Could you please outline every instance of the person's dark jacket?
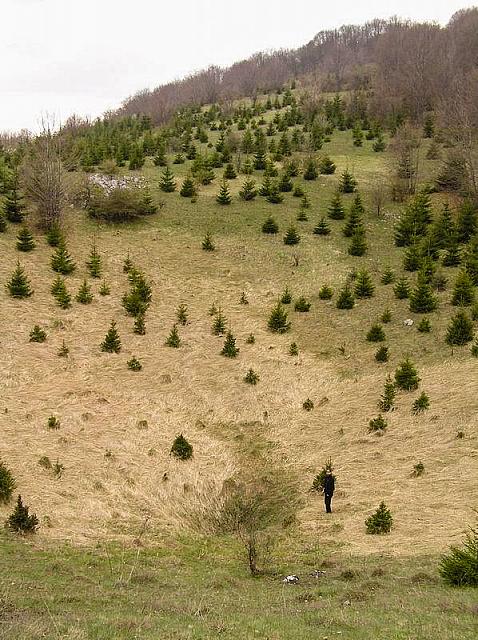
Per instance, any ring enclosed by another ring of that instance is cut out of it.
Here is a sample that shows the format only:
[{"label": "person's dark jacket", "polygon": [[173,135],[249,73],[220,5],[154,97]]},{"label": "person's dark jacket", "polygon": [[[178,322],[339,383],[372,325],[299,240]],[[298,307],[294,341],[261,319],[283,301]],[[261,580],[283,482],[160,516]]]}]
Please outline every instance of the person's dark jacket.
[{"label": "person's dark jacket", "polygon": [[333,475],[326,475],[324,479],[324,483],[323,487],[324,491],[324,494],[329,495],[333,495],[335,486],[335,480]]}]

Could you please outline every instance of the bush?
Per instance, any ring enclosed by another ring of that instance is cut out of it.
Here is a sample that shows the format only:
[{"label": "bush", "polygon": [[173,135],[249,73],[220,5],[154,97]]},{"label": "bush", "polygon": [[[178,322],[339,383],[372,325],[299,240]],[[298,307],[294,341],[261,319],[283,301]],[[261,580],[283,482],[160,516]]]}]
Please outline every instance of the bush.
[{"label": "bush", "polygon": [[143,189],[135,188],[117,188],[107,192],[100,189],[95,189],[92,193],[87,208],[88,213],[92,218],[109,222],[118,223],[135,220],[156,213],[157,207],[151,202],[151,198],[147,192]]},{"label": "bush", "polygon": [[13,531],[22,534],[34,533],[38,530],[39,522],[37,516],[34,514],[29,514],[29,508],[23,504],[20,494],[18,497],[16,506],[13,512],[6,521],[6,526]]},{"label": "bush", "polygon": [[186,460],[191,458],[193,454],[193,447],[186,439],[182,434],[181,434],[176,437],[174,441],[170,452],[173,456],[182,460]]},{"label": "bush", "polygon": [[244,378],[244,382],[248,383],[246,384],[256,385],[259,379],[259,378],[258,374],[254,372],[253,368],[249,369]]},{"label": "bush", "polygon": [[478,529],[471,529],[461,547],[452,546],[450,552],[441,559],[439,570],[440,575],[447,584],[454,586],[467,586],[478,587]]},{"label": "bush", "polygon": [[15,481],[11,472],[6,466],[5,464],[0,461],[0,504],[7,504],[10,500],[16,485]]},{"label": "bush", "polygon": [[393,523],[393,519],[391,513],[383,501],[382,501],[375,513],[365,520],[366,532],[369,534],[382,534],[389,533]]},{"label": "bush", "polygon": [[29,337],[29,341],[32,342],[42,343],[45,342],[47,335],[45,331],[38,325],[35,325],[33,329],[30,332]]},{"label": "bush", "polygon": [[382,433],[386,430],[388,425],[386,421],[380,413],[377,417],[370,420],[368,430],[372,432]]}]

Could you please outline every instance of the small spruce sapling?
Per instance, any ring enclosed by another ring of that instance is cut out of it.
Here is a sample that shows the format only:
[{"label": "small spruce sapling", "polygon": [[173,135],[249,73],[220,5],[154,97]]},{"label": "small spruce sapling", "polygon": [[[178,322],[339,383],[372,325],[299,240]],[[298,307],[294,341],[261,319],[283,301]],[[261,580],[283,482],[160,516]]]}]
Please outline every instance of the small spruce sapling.
[{"label": "small spruce sapling", "polygon": [[416,390],[420,382],[420,378],[415,366],[409,358],[407,357],[398,367],[395,372],[395,383],[398,388],[407,391]]},{"label": "small spruce sapling", "polygon": [[186,439],[181,433],[175,439],[171,448],[170,454],[177,458],[181,460],[187,460],[191,458],[193,454],[193,447]]},{"label": "small spruce sapling", "polygon": [[111,353],[119,353],[121,350],[121,342],[116,326],[116,322],[112,321],[104,340],[100,345],[101,351]]},{"label": "small spruce sapling", "polygon": [[423,391],[418,398],[413,402],[412,409],[412,414],[417,415],[428,409],[430,405],[430,401],[428,395]]},{"label": "small spruce sapling", "polygon": [[22,534],[32,534],[37,531],[39,524],[37,516],[29,513],[29,507],[23,504],[21,497],[19,494],[14,511],[7,520],[6,525],[12,531]]},{"label": "small spruce sapling", "polygon": [[381,363],[386,362],[388,362],[389,358],[389,350],[387,346],[383,345],[376,351],[375,355],[375,359],[376,361]]},{"label": "small spruce sapling", "polygon": [[181,341],[176,324],[174,324],[171,330],[169,335],[166,340],[165,345],[174,348],[179,348]]},{"label": "small spruce sapling", "polygon": [[230,330],[229,330],[226,335],[225,341],[223,347],[221,351],[221,355],[230,358],[235,358],[239,352],[239,348],[236,346],[236,342],[235,338]]},{"label": "small spruce sapling", "polygon": [[365,520],[366,532],[369,534],[385,534],[390,532],[393,522],[393,518],[390,511],[382,500],[375,513]]},{"label": "small spruce sapling", "polygon": [[256,385],[259,380],[259,377],[257,373],[251,368],[250,368],[244,377],[244,382],[251,385]]},{"label": "small spruce sapling", "polygon": [[30,332],[29,337],[29,341],[32,342],[42,343],[46,341],[47,336],[46,332],[38,325],[35,325],[31,331]]}]

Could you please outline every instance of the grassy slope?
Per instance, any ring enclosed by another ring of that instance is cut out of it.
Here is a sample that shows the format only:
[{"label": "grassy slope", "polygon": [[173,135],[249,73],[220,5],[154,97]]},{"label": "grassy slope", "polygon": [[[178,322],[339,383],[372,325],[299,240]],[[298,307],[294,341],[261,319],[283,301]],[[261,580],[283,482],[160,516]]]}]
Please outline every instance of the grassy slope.
[{"label": "grassy slope", "polygon": [[[429,336],[403,326],[402,320],[412,316],[405,301],[395,301],[391,288],[379,285],[379,275],[387,264],[400,269],[402,252],[392,246],[391,233],[399,208],[388,204],[383,218],[366,217],[370,250],[364,258],[349,258],[339,222],[331,222],[334,231],[328,239],[311,235],[314,224],[323,215],[344,166],[352,167],[366,202],[377,173],[385,173],[389,154],[374,154],[368,141],[361,150],[352,146],[350,132],[336,133],[324,149],[338,165],[337,174],[305,185],[312,202],[308,222],[297,224],[303,240],[296,248],[284,247],[281,234],[297,216],[299,201],[288,193],[282,205],[270,205],[262,199],[221,208],[214,200],[218,184],[202,189],[197,203],[155,190],[160,171],[149,163],[143,171],[157,196],[167,204],[160,214],[137,226],[116,228],[93,225],[80,211],[69,210],[66,221],[71,249],[79,270],[66,281],[74,293],[85,275],[84,262],[94,239],[104,257],[112,295],[85,307],[75,303],[69,311],[57,309],[48,291],[54,275],[49,268],[50,250],[41,237],[34,253],[20,256],[36,291],[30,300],[16,303],[0,290],[3,337],[0,344],[2,457],[12,469],[26,501],[40,517],[42,527],[37,539],[47,544],[48,538],[85,542],[134,536],[147,514],[151,515],[148,543],[185,527],[184,508],[207,508],[236,466],[235,445],[242,434],[265,439],[272,454],[300,473],[307,502],[300,520],[305,541],[336,542],[355,553],[429,554],[446,548],[473,519],[472,509],[478,498],[476,471],[477,363],[466,348],[452,351],[443,342],[445,328],[452,313],[448,291],[441,295],[440,311],[431,315],[433,330]],[[414,419],[409,409],[416,394],[401,394],[384,438],[368,435],[367,421],[377,413],[376,404],[385,378],[407,353],[414,357],[433,407],[424,415]],[[147,316],[147,336],[136,336],[119,303],[127,283],[121,267],[127,250],[154,282],[154,300]],[[341,312],[331,303],[319,301],[316,292],[325,281],[338,289],[352,267],[369,267],[377,286],[375,298],[358,303],[353,311]],[[287,284],[295,296],[305,294],[313,301],[310,314],[290,313],[293,331],[282,337],[266,332],[267,314]],[[307,492],[312,478],[329,455],[333,458],[339,483],[331,522],[322,512],[321,499]],[[238,359],[229,361],[219,355],[223,339],[211,336],[208,310],[213,300],[222,306],[241,347]],[[385,327],[392,360],[379,366],[372,357],[377,347],[364,341],[366,329],[388,306],[393,312],[393,322]],[[393,532],[384,538],[364,535],[363,520],[384,498],[396,517]],[[188,304],[191,322],[179,331],[184,343],[178,351],[164,346],[179,302]],[[1,254],[0,281],[6,281],[19,254],[14,247],[14,227],[0,237]],[[186,464],[175,463],[168,454],[173,437],[182,431],[195,446],[195,460]],[[112,318],[117,320],[124,347],[120,356],[101,354],[98,347]],[[65,465],[65,473],[58,481],[37,465],[42,454]],[[282,227],[278,238],[264,237],[259,231],[263,218],[271,212]],[[43,345],[28,344],[28,333],[35,322],[47,327],[49,338]],[[396,594],[397,614],[403,616],[403,597],[420,609],[423,603],[413,590]],[[340,606],[333,615],[360,634],[364,623],[359,614],[346,621]],[[211,255],[200,250],[205,230],[212,230],[218,250]],[[249,366],[260,374],[260,383],[252,388],[241,381]],[[141,374],[127,371],[126,362],[133,353],[144,363]],[[421,479],[410,478],[412,466],[421,459],[427,471]],[[61,431],[47,431],[46,420],[53,413],[61,419]],[[68,362],[56,357],[63,338],[72,351]],[[261,637],[286,637],[286,615],[275,632]],[[229,616],[230,592],[219,596],[223,614]],[[301,355],[290,358],[287,347],[295,339]],[[309,414],[300,407],[309,396],[317,407]],[[187,165],[172,167],[178,177],[186,173]],[[241,175],[230,187],[235,194],[243,181]],[[260,598],[268,599],[268,585],[260,586]],[[244,344],[251,331],[257,337],[254,345]],[[243,289],[251,304],[238,304]],[[385,616],[386,630],[399,625]],[[180,637],[213,637],[210,630],[204,635],[176,635]],[[458,429],[466,432],[463,441],[455,438]],[[439,617],[430,616],[429,624],[438,626]],[[139,420],[148,420],[148,429],[140,429]],[[451,282],[457,270],[445,269]],[[421,638],[434,636],[433,625]],[[299,257],[299,267],[293,267],[293,254]],[[0,506],[2,520],[9,510]],[[425,163],[426,174],[435,163]],[[224,573],[234,570],[227,562]],[[387,581],[386,592],[395,588]]]}]

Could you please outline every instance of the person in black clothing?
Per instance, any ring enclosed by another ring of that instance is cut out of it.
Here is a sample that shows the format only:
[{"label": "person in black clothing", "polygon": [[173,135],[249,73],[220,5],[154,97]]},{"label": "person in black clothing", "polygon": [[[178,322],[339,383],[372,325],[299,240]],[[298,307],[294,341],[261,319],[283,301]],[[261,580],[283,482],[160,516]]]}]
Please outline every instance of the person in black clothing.
[{"label": "person in black clothing", "polygon": [[335,486],[335,480],[331,470],[327,469],[325,477],[323,486],[324,494],[325,501],[326,513],[332,513],[331,504]]}]

